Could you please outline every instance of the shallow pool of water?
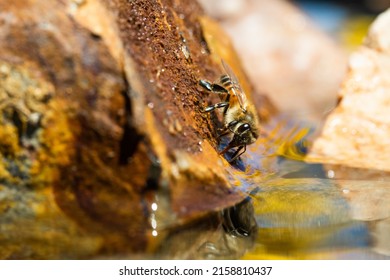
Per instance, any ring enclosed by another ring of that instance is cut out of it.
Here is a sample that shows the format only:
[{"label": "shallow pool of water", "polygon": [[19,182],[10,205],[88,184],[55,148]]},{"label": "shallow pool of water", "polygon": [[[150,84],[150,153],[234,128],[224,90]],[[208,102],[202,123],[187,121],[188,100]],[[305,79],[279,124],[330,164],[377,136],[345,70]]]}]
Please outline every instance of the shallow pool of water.
[{"label": "shallow pool of water", "polygon": [[248,197],[236,206],[214,214],[198,223],[177,230],[164,241],[158,256],[162,258],[209,259],[384,259],[390,259],[390,174],[386,172],[353,168],[342,166],[304,163],[304,158],[310,129],[285,125],[272,127],[268,131],[268,138],[248,149],[247,155],[226,170],[237,183],[237,188],[248,193]]}]

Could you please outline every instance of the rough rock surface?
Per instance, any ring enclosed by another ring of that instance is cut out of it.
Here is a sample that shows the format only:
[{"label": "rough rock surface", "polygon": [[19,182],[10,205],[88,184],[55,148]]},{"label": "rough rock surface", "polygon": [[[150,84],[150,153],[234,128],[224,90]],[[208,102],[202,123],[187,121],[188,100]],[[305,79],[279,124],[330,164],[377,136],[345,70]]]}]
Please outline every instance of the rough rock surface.
[{"label": "rough rock surface", "polygon": [[[215,80],[221,73],[220,65],[215,62],[223,58],[240,74],[240,66],[229,43],[221,45],[221,54],[215,53],[211,40],[215,31],[201,25],[202,18],[207,21],[200,7],[195,1],[89,0],[33,1],[0,1],[0,258],[35,258],[44,259],[100,257],[154,249],[169,230],[239,202],[245,195],[233,186],[238,185],[232,175],[237,171],[218,154],[216,130],[221,121],[217,117],[202,113],[202,108],[210,103],[219,101],[218,97],[202,91],[197,84],[200,78]],[[263,120],[270,116],[269,104],[261,95],[253,95],[254,101],[262,105]]]},{"label": "rough rock surface", "polygon": [[312,161],[331,163],[363,168],[390,171],[390,163],[389,159],[390,149],[390,38],[390,9],[379,16],[372,25],[364,44],[359,50],[351,55],[349,62],[349,68],[348,73],[339,92],[339,101],[337,106],[327,118],[321,132],[321,136],[315,140],[307,160]]},{"label": "rough rock surface", "polygon": [[317,122],[323,119],[326,113],[334,107],[338,88],[345,74],[347,59],[346,53],[334,42],[314,25],[302,12],[287,1],[279,0],[233,0],[229,1],[219,0],[210,1],[206,0],[200,0],[206,11],[211,15],[217,18],[226,32],[230,35],[242,61],[249,78],[257,91],[265,93],[282,112],[292,116],[296,119],[307,120]]}]

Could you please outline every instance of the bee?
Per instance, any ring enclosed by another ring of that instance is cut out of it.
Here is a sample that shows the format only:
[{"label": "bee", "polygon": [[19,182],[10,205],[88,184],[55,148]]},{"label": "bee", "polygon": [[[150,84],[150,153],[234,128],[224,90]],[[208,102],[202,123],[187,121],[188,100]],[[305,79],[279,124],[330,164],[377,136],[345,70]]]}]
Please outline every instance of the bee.
[{"label": "bee", "polygon": [[208,91],[218,94],[222,97],[222,102],[206,107],[203,111],[209,113],[219,108],[223,108],[224,125],[221,132],[218,136],[218,139],[228,134],[234,134],[228,144],[219,154],[224,154],[233,148],[237,148],[228,162],[232,162],[235,160],[246,151],[246,146],[255,142],[259,135],[259,122],[257,113],[255,107],[247,98],[239,83],[237,78],[230,67],[222,60],[222,65],[225,72],[219,79],[219,83],[213,83],[201,79],[198,84]]}]

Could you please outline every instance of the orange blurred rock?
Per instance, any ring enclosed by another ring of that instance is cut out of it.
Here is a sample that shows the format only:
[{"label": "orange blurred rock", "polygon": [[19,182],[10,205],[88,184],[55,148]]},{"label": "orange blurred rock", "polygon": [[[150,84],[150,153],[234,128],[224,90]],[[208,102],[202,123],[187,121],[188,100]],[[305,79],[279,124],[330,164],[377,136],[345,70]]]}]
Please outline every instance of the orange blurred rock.
[{"label": "orange blurred rock", "polygon": [[[2,204],[6,205],[0,218],[0,258],[84,258],[94,256],[99,252],[143,249],[146,243],[147,218],[142,215],[143,211],[140,203],[139,184],[143,185],[147,177],[148,161],[143,158],[144,166],[122,166],[120,162],[123,133],[127,126],[125,120],[125,100],[123,96],[126,88],[121,69],[102,40],[73,20],[68,13],[76,2],[70,1],[25,1],[8,3],[1,2],[0,47],[0,105],[2,113],[0,119],[2,135],[0,139]],[[129,180],[129,170],[137,173]],[[132,240],[137,236],[137,244]]]},{"label": "orange blurred rock", "polygon": [[338,88],[345,73],[346,67],[346,54],[328,36],[323,33],[299,10],[287,1],[277,0],[270,1],[264,0],[247,0],[217,1],[200,0],[207,12],[212,16],[218,19],[224,29],[231,37],[245,69],[257,92],[265,93],[282,113],[290,115],[297,119],[315,121],[321,120],[326,112],[334,107]]},{"label": "orange blurred rock", "polygon": [[327,118],[319,138],[315,140],[307,160],[312,161],[340,164],[355,167],[390,171],[390,164],[388,155],[390,154],[390,112],[389,108],[390,100],[390,34],[388,26],[390,25],[390,9],[377,18],[371,27],[364,44],[359,50],[351,55],[349,62],[349,69],[348,74],[339,92],[339,100],[338,105]]},{"label": "orange blurred rock", "polygon": [[[240,191],[235,174],[240,173],[219,155],[216,130],[220,121],[219,117],[203,113],[201,109],[209,103],[219,100],[218,96],[203,92],[197,84],[200,78],[214,80],[221,74],[220,69],[211,56],[232,57],[236,55],[229,45],[221,49],[222,54],[210,53],[199,19],[205,16],[197,2],[186,0],[177,1],[165,0],[157,1],[93,0],[37,1],[0,2],[0,198],[2,203],[0,221],[0,258],[85,258],[127,254],[138,251],[153,250],[170,230],[235,204],[247,194]],[[267,104],[262,109],[266,115],[270,115]],[[231,65],[236,70],[241,65]]]}]

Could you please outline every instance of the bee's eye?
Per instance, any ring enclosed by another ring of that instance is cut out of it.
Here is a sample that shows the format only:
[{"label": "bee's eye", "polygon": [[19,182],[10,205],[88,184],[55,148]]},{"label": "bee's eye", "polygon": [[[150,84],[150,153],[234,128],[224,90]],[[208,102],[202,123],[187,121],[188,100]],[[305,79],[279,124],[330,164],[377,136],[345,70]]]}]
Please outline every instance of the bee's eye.
[{"label": "bee's eye", "polygon": [[239,134],[241,134],[249,130],[250,130],[250,125],[246,123],[242,125],[237,129],[239,130],[237,130]]}]

